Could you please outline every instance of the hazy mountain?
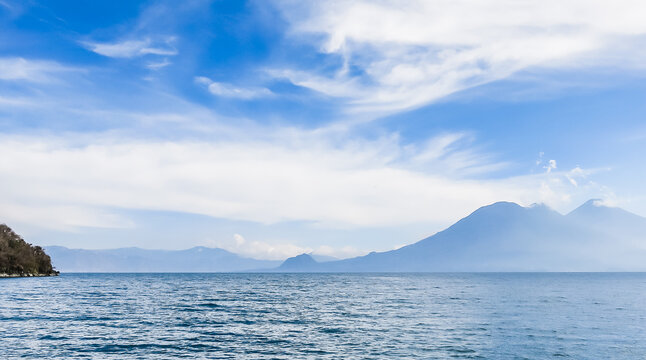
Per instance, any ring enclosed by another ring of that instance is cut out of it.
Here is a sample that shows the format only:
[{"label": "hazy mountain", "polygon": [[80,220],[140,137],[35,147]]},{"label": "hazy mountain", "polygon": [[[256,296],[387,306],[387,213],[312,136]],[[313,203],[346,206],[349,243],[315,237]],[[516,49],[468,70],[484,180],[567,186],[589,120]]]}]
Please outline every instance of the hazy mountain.
[{"label": "hazy mountain", "polygon": [[587,202],[567,215],[570,220],[593,229],[599,232],[611,232],[622,237],[638,237],[644,234],[643,230],[646,223],[646,218],[641,217],[620,208],[604,206],[602,200],[594,199]]},{"label": "hazy mountain", "polygon": [[307,254],[302,254],[287,259],[278,267],[277,271],[284,271],[289,272],[293,271],[296,272],[300,272],[316,270],[320,263],[315,260],[311,255]]},{"label": "hazy mountain", "polygon": [[129,248],[106,250],[85,250],[51,246],[46,248],[54,266],[62,272],[222,272],[271,270],[288,272],[443,271],[646,271],[646,219],[621,209],[604,206],[600,200],[590,200],[565,216],[544,205],[523,207],[514,203],[502,202],[482,207],[445,230],[418,242],[395,250],[342,260],[305,253],[282,262],[245,258],[221,249],[201,247],[178,251]]},{"label": "hazy mountain", "polygon": [[278,271],[412,271],[619,271],[646,271],[646,219],[621,209],[603,206],[599,200],[590,200],[566,216],[543,205],[523,207],[514,203],[502,202],[483,207],[446,229],[416,243],[391,251],[378,253],[374,252],[364,256],[344,260],[313,264],[308,261],[302,269],[294,263]]},{"label": "hazy mountain", "polygon": [[151,250],[136,248],[124,248],[108,250],[93,250],[73,249],[57,246],[50,246],[45,248],[50,255],[53,264],[59,271],[66,272],[231,272],[274,268],[279,265],[281,261],[260,260],[242,257],[222,249],[202,247],[196,247],[185,250]]}]

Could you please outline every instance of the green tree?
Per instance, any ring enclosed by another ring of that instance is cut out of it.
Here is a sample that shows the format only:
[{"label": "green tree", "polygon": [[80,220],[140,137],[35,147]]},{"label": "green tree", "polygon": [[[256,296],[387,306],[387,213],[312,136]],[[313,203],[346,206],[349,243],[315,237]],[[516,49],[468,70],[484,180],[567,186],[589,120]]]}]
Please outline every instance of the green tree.
[{"label": "green tree", "polygon": [[38,274],[45,275],[55,275],[59,273],[51,266],[51,259],[40,246],[32,246],[5,224],[0,224],[0,273],[16,275],[34,275]]}]

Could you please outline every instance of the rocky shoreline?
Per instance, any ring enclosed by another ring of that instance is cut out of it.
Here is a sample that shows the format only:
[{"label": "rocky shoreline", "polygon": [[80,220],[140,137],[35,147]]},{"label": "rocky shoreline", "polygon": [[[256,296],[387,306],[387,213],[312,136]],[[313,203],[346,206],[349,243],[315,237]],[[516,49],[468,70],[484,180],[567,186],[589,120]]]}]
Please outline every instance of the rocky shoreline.
[{"label": "rocky shoreline", "polygon": [[29,273],[21,274],[12,274],[0,273],[0,278],[11,278],[32,277],[46,277],[57,276],[61,273],[55,272],[57,273],[43,274],[33,274]]}]

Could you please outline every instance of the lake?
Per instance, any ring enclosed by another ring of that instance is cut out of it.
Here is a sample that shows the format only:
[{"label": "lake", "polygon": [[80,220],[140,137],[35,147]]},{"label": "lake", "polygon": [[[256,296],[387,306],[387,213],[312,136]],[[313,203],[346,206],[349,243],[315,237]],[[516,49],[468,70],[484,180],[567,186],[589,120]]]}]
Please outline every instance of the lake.
[{"label": "lake", "polygon": [[449,358],[514,359],[572,358],[577,359],[629,359],[646,358],[646,273],[455,273],[451,274],[63,274],[59,277],[0,279],[0,359],[24,358],[161,359],[169,358],[238,359],[443,359]]}]

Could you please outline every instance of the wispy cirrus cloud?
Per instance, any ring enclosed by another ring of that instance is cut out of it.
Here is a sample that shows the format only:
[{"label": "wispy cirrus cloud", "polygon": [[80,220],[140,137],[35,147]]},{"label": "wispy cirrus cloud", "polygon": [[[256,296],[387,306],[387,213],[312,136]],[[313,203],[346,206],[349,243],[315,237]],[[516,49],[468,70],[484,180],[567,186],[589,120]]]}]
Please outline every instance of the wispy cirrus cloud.
[{"label": "wispy cirrus cloud", "polygon": [[77,72],[82,70],[72,67],[66,66],[54,61],[27,59],[20,57],[0,57],[0,80],[15,81],[24,81],[36,83],[46,83],[56,80],[61,73]]},{"label": "wispy cirrus cloud", "polygon": [[212,95],[230,98],[249,99],[271,96],[273,93],[269,89],[261,87],[240,87],[225,83],[220,82],[216,82],[206,77],[195,77],[196,82],[206,87]]},{"label": "wispy cirrus cloud", "polygon": [[646,54],[635,42],[646,35],[646,23],[638,14],[646,12],[646,4],[628,0],[612,2],[569,0],[565,1],[509,2],[502,0],[488,0],[475,3],[468,1],[349,1],[341,0],[322,2],[276,1],[289,23],[295,39],[315,42],[322,53],[339,57],[341,65],[334,71],[312,68],[277,68],[270,70],[270,74],[288,79],[295,84],[344,100],[347,111],[381,114],[415,108],[462,90],[509,77],[519,71],[536,67],[553,67],[560,68],[594,66],[625,67],[644,62]]},{"label": "wispy cirrus cloud", "polygon": [[35,101],[32,99],[17,97],[8,97],[0,96],[0,105],[6,106],[9,107],[24,107],[31,106],[35,105]]},{"label": "wispy cirrus cloud", "polygon": [[172,64],[173,63],[166,58],[165,57],[162,61],[156,62],[150,62],[146,64],[146,67],[152,70],[159,70],[168,66]]},{"label": "wispy cirrus cloud", "polygon": [[173,45],[177,38],[171,36],[159,40],[155,40],[148,38],[133,40],[127,40],[112,42],[95,42],[87,41],[82,43],[86,48],[96,53],[107,57],[118,58],[131,58],[149,55],[170,56],[177,55],[178,51]]}]

